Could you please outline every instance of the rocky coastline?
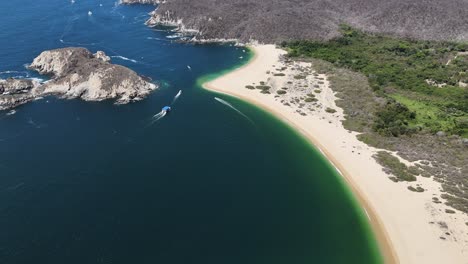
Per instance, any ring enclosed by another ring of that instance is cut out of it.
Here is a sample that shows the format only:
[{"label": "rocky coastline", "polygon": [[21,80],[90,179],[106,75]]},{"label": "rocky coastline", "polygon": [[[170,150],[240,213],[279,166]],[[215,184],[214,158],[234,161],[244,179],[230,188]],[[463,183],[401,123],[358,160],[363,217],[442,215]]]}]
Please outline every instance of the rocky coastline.
[{"label": "rocky coastline", "polygon": [[42,83],[34,80],[26,79],[17,79],[11,78],[4,80],[0,79],[0,110],[6,110],[11,109],[34,100],[40,97],[53,95],[61,98],[70,99],[79,98],[86,101],[101,101],[109,99],[114,99],[117,104],[124,104],[142,99],[149,95],[157,86],[128,68],[118,65],[111,64],[110,59],[104,52],[100,51],[93,54],[88,50],[84,48],[76,48],[72,47],[68,48],[57,49],[43,52],[30,64],[29,68],[36,71],[41,74],[51,77],[49,81]]},{"label": "rocky coastline", "polygon": [[175,31],[187,37],[190,41],[199,42],[203,40],[210,42],[214,40],[237,40],[242,43],[248,43],[254,41],[262,43],[277,43],[293,40],[327,40],[340,36],[340,25],[346,24],[366,32],[387,34],[406,38],[441,41],[468,41],[466,30],[468,6],[464,0],[449,0],[445,1],[427,0],[408,1],[404,0],[391,0],[383,2],[379,0],[322,0],[278,1],[232,0],[219,1],[201,0],[195,1],[173,0],[162,1],[158,0],[121,0],[121,4],[150,4],[157,5],[157,9],[153,11],[147,22],[148,26],[168,26],[175,27]]}]

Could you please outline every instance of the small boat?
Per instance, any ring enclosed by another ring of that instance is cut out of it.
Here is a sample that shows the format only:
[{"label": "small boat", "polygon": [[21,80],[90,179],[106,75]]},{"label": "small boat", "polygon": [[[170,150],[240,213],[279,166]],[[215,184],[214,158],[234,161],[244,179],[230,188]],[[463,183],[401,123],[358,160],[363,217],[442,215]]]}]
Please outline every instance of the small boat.
[{"label": "small boat", "polygon": [[172,111],[171,110],[171,107],[170,106],[166,106],[162,108],[162,111],[167,113],[168,112]]}]

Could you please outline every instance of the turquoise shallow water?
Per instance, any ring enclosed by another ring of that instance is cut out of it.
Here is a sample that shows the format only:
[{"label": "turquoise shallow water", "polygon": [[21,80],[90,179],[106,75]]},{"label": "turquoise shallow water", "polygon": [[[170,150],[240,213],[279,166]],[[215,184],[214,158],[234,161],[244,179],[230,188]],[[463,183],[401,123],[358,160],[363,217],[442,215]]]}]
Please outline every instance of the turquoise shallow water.
[{"label": "turquoise shallow water", "polygon": [[[173,33],[146,28],[143,24],[152,6],[117,6],[114,1],[42,1],[0,1],[0,77],[24,76],[45,78],[25,70],[24,66],[43,50],[69,46],[84,46],[92,51],[103,50],[113,58],[113,62],[124,65],[161,83],[162,87],[142,102],[121,106],[108,102],[94,103],[46,98],[18,108],[15,115],[7,116],[5,112],[0,113],[0,263],[377,263],[381,261],[366,222],[329,164],[299,136],[281,122],[253,106],[226,96],[217,95],[199,88],[198,78],[243,64],[248,58],[242,48],[214,45],[190,45],[171,43],[167,37]],[[170,102],[179,90],[183,91],[172,113],[152,125],[148,125],[153,115]],[[249,119],[215,100],[215,96],[226,100],[246,115]]]}]

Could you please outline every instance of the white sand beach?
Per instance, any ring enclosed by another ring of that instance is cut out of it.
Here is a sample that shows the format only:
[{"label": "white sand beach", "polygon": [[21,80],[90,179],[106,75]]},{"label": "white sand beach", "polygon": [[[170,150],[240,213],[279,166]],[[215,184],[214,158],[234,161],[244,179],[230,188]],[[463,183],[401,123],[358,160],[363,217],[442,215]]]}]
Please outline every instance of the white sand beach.
[{"label": "white sand beach", "polygon": [[[407,190],[409,183],[393,183],[372,156],[378,151],[356,139],[357,133],[347,131],[340,122],[343,118],[343,110],[336,106],[334,93],[330,88],[326,76],[317,74],[311,76],[311,80],[296,80],[315,84],[316,93],[314,95],[317,100],[313,106],[294,104],[289,104],[296,98],[315,91],[304,90],[300,92],[287,90],[287,94],[279,96],[276,92],[288,82],[295,81],[290,77],[300,72],[300,68],[313,68],[313,64],[301,63],[285,64],[279,57],[286,52],[271,45],[256,45],[250,47],[256,54],[250,63],[217,79],[204,84],[204,88],[237,97],[256,105],[276,116],[304,135],[316,148],[320,149],[346,180],[368,215],[382,252],[388,263],[468,263],[468,227],[465,223],[468,219],[467,215],[458,211],[454,214],[446,214],[445,209],[449,208],[443,204],[432,203],[432,195],[440,193],[440,184],[429,178],[418,177],[418,183],[427,190],[421,194]],[[245,85],[260,85],[262,81],[271,87],[271,94],[263,94],[257,89],[247,89]],[[278,67],[284,69],[285,76],[271,74],[278,71]],[[327,107],[337,112],[326,111]]]}]

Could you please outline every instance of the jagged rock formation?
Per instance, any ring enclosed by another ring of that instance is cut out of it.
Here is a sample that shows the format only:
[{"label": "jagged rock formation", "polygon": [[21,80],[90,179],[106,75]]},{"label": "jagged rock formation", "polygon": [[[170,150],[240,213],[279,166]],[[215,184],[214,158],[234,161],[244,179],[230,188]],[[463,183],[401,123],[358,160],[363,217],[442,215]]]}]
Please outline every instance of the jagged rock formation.
[{"label": "jagged rock formation", "polygon": [[45,51],[35,58],[30,68],[36,70],[41,74],[49,75],[53,78],[46,83],[42,84],[29,80],[20,80],[14,79],[0,80],[0,110],[9,109],[28,102],[38,97],[49,95],[54,95],[66,98],[79,98],[89,101],[99,101],[107,99],[116,99],[116,102],[122,104],[133,101],[140,100],[146,96],[153,90],[158,87],[126,67],[109,63],[110,59],[104,52],[100,51],[94,54],[84,48],[64,48],[49,51]]},{"label": "jagged rock formation", "polygon": [[268,43],[276,43],[286,40],[308,39],[325,40],[335,37],[339,35],[339,25],[345,23],[368,32],[383,33],[418,39],[468,41],[468,2],[464,0],[389,0],[385,1],[379,0],[267,0],[263,1],[253,0],[169,0],[165,1],[151,0],[121,0],[127,4],[141,3],[150,4],[159,4],[158,9],[153,12],[151,17],[148,21],[148,25],[169,25],[178,26],[182,32],[191,29],[196,31],[195,38],[199,40],[205,39],[237,39],[244,43],[253,40]]},{"label": "jagged rock formation", "polygon": [[4,110],[12,108],[28,102],[34,99],[35,97],[31,91],[39,86],[38,82],[31,80],[21,80],[9,78],[5,80],[0,80],[0,110]]}]

